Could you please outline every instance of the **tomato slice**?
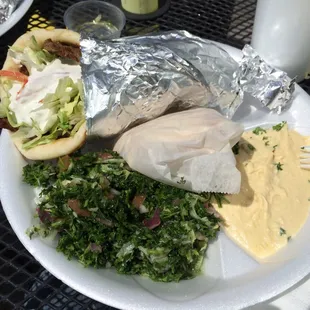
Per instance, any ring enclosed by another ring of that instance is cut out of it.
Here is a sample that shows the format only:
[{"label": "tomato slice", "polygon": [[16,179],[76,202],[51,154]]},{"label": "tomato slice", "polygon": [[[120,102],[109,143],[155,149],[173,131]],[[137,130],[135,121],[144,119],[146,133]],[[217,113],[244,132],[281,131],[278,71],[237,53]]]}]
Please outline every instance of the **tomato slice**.
[{"label": "tomato slice", "polygon": [[28,79],[28,76],[21,73],[17,71],[1,70],[0,71],[0,76],[6,77],[25,83],[27,83]]},{"label": "tomato slice", "polygon": [[17,92],[17,97],[21,96],[20,95],[20,94],[24,88],[27,83],[28,82],[24,82],[22,85],[21,89]]}]

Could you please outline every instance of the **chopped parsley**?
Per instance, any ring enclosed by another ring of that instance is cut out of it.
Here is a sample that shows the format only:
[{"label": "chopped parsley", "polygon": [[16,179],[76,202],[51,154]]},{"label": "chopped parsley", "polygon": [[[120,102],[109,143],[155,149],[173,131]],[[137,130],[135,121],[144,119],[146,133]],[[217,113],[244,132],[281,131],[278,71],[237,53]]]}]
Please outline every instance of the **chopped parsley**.
[{"label": "chopped parsley", "polygon": [[282,121],[282,122],[272,127],[273,129],[274,130],[279,131],[288,123],[286,121]]},{"label": "chopped parsley", "polygon": [[284,165],[279,162],[274,164],[276,167],[278,171],[282,171],[283,170],[282,166]]},{"label": "chopped parsley", "polygon": [[266,141],[265,144],[265,146],[269,146],[269,141]]},{"label": "chopped parsley", "polygon": [[261,134],[266,133],[266,130],[260,127],[256,127],[253,131],[253,133],[257,135]]},{"label": "chopped parsley", "polygon": [[247,145],[249,149],[249,150],[254,151],[257,149],[251,144],[247,144]]},{"label": "chopped parsley", "polygon": [[222,203],[224,202],[229,203],[229,200],[225,198],[226,197],[222,194],[218,193],[214,193],[212,194],[214,198],[214,199],[216,202],[219,208],[222,208]]},{"label": "chopped parsley", "polygon": [[281,227],[280,228],[280,236],[284,235],[285,233],[286,235],[286,230]]},{"label": "chopped parsley", "polygon": [[291,239],[291,236],[288,236],[287,239],[288,243]]},{"label": "chopped parsley", "polygon": [[277,146],[278,148],[278,145],[274,145],[273,147],[273,151],[274,153]]},{"label": "chopped parsley", "polygon": [[25,182],[35,187],[42,187],[46,186],[56,179],[56,172],[54,167],[50,164],[46,164],[42,162],[36,162],[36,164],[32,165],[28,165],[23,168],[23,172],[24,182]]},{"label": "chopped parsley", "polygon": [[191,279],[200,273],[209,242],[215,239],[220,228],[221,219],[212,208],[212,203],[217,203],[220,207],[225,199],[222,194],[204,193],[199,195],[155,181],[131,169],[119,155],[108,150],[103,153],[90,153],[75,155],[55,166],[41,162],[26,166],[23,170],[24,181],[32,186],[41,187],[40,200],[37,206],[37,216],[41,223],[29,229],[27,234],[31,237],[39,235],[44,237],[58,235],[57,250],[67,256],[68,259],[75,258],[83,265],[97,268],[114,267],[119,274],[146,276],[155,281],[168,282],[177,282],[183,279]]},{"label": "chopped parsley", "polygon": [[268,140],[268,138],[269,137],[265,136],[264,135],[263,140]]}]

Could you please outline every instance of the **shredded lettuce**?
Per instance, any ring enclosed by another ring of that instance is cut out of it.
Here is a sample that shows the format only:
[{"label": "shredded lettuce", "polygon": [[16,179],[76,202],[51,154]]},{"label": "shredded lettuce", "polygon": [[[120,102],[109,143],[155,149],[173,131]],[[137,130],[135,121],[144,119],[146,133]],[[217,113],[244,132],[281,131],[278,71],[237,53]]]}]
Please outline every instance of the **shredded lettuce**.
[{"label": "shredded lettuce", "polygon": [[13,81],[9,79],[5,78],[2,78],[1,81],[1,95],[4,94],[6,96],[9,91],[13,85]]},{"label": "shredded lettuce", "polygon": [[9,123],[13,128],[17,128],[23,126],[27,126],[26,124],[22,123],[20,124],[18,123],[14,112],[10,110],[9,106],[10,102],[10,98],[8,96],[4,96],[1,101],[0,108],[0,118],[7,118],[7,119]]},{"label": "shredded lettuce", "polygon": [[11,80],[10,79],[2,78],[1,80],[0,78],[1,83],[0,84],[0,95],[1,99],[0,106],[0,118],[6,118],[7,116],[8,111],[8,107],[10,103],[9,96],[9,91],[13,84]]},{"label": "shredded lettuce", "polygon": [[13,128],[15,128],[19,127],[19,125],[16,118],[15,113],[12,111],[8,111],[7,116],[7,118],[10,124]]},{"label": "shredded lettuce", "polygon": [[74,136],[80,128],[84,122],[84,119],[81,120],[76,124],[71,132],[71,136]]},{"label": "shredded lettuce", "polygon": [[[69,77],[65,77],[59,81],[58,85],[54,94],[47,94],[43,100],[42,105],[39,109],[51,109],[55,113],[51,116],[51,120],[48,132],[44,132],[37,130],[36,134],[32,138],[25,141],[23,145],[23,149],[29,149],[39,145],[47,144],[60,137],[67,137],[74,136],[84,122],[84,113],[82,96],[80,90],[82,89],[80,80],[76,83]],[[37,128],[35,122],[31,128]]]},{"label": "shredded lettuce", "polygon": [[[31,73],[31,68],[35,68],[41,70],[48,64],[54,60],[55,56],[44,50],[40,48],[34,36],[32,36],[30,40],[30,45],[24,48],[13,46],[9,47],[9,53],[11,57],[18,61],[23,65],[25,65],[29,73]],[[10,96],[9,91],[12,88],[13,82],[12,80],[6,78],[2,78],[0,85],[0,95],[1,99],[0,110],[0,118],[7,118],[11,126],[15,128],[22,127],[30,127],[26,124],[18,124],[14,112],[9,109],[10,100]],[[30,132],[30,128],[28,129]]]},{"label": "shredded lettuce", "polygon": [[3,104],[0,104],[0,118],[6,118],[7,112],[6,114],[6,110]]},{"label": "shredded lettuce", "polygon": [[39,46],[34,36],[32,36],[30,40],[31,41],[29,46],[28,46],[23,49],[16,47],[10,47],[9,52],[10,56],[17,60],[21,62],[21,64],[25,65],[29,73],[31,73],[31,69],[34,68],[41,71],[46,65],[54,60],[56,56],[55,56],[51,54],[47,51],[39,47]]},{"label": "shredded lettuce", "polygon": [[[85,121],[83,103],[84,99],[83,92],[83,86],[81,80],[74,82],[69,76],[59,80],[55,93],[50,93],[46,95],[37,111],[44,109],[50,110],[52,114],[43,131],[38,124],[33,119],[31,126],[24,123],[18,123],[14,112],[10,110],[10,95],[9,91],[13,84],[11,80],[2,78],[0,86],[0,92],[2,100],[0,106],[0,118],[7,118],[11,126],[15,128],[19,128],[15,135],[24,139],[23,144],[23,149],[29,149],[39,145],[47,144],[61,137],[67,137],[74,136]],[[41,70],[56,58],[56,57],[40,47],[33,35],[29,45],[23,49],[18,47],[10,47],[9,53],[15,59],[27,67],[28,72],[31,73],[31,68],[35,68]]]},{"label": "shredded lettuce", "polygon": [[41,51],[41,49],[37,42],[35,37],[33,36],[31,36],[30,43],[31,48],[35,51]]},{"label": "shredded lettuce", "polygon": [[32,119],[32,125],[30,126],[24,123],[18,123],[14,112],[9,109],[10,102],[9,97],[4,97],[0,106],[0,117],[6,117],[12,127],[20,129],[13,135],[24,138],[23,148],[26,150],[37,146],[47,144],[61,137],[67,137],[74,136],[80,128],[84,122],[84,112],[82,96],[80,92],[82,89],[82,84],[80,80],[76,83],[69,77],[65,77],[59,81],[57,88],[54,94],[47,94],[43,100],[42,105],[39,109],[50,109],[53,113],[43,132],[40,128],[36,121]]},{"label": "shredded lettuce", "polygon": [[1,103],[0,106],[0,118],[5,118],[7,117],[8,109],[9,100],[8,98],[4,98]]}]

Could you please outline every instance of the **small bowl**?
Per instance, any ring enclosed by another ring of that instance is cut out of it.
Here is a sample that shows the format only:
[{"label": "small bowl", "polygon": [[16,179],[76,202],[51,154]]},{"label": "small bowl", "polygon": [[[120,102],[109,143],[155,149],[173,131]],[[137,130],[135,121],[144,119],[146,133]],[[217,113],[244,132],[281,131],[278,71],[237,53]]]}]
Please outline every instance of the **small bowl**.
[{"label": "small bowl", "polygon": [[109,3],[101,1],[89,0],[91,1],[81,1],[69,7],[64,14],[64,22],[67,28],[74,31],[87,34],[87,36],[102,39],[112,39],[119,38],[126,22],[126,18],[121,9]]}]

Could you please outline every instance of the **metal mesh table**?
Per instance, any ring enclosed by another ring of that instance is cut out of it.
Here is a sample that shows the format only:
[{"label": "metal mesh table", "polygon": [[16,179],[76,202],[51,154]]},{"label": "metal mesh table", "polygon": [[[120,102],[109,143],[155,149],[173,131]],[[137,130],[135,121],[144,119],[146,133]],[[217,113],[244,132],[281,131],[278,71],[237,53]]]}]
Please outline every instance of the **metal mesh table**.
[{"label": "metal mesh table", "polygon": [[[59,309],[113,309],[110,307],[96,302],[72,289],[53,276],[40,265],[27,251],[19,241],[9,225],[0,203],[0,310],[21,309],[42,309],[46,310]],[[128,21],[123,35],[133,34],[140,29],[154,26],[161,30],[184,29],[196,35],[231,45],[241,49],[245,43],[250,42],[256,4],[256,0],[171,0],[171,7],[166,14],[154,20],[141,22]],[[31,8],[21,21],[12,29],[0,38],[0,65],[1,67],[7,52],[7,47],[13,43],[16,38],[28,30],[36,28],[64,28],[63,15],[66,9],[77,1],[71,0],[57,0],[45,1],[35,0]],[[300,85],[310,94],[310,79]]]}]

